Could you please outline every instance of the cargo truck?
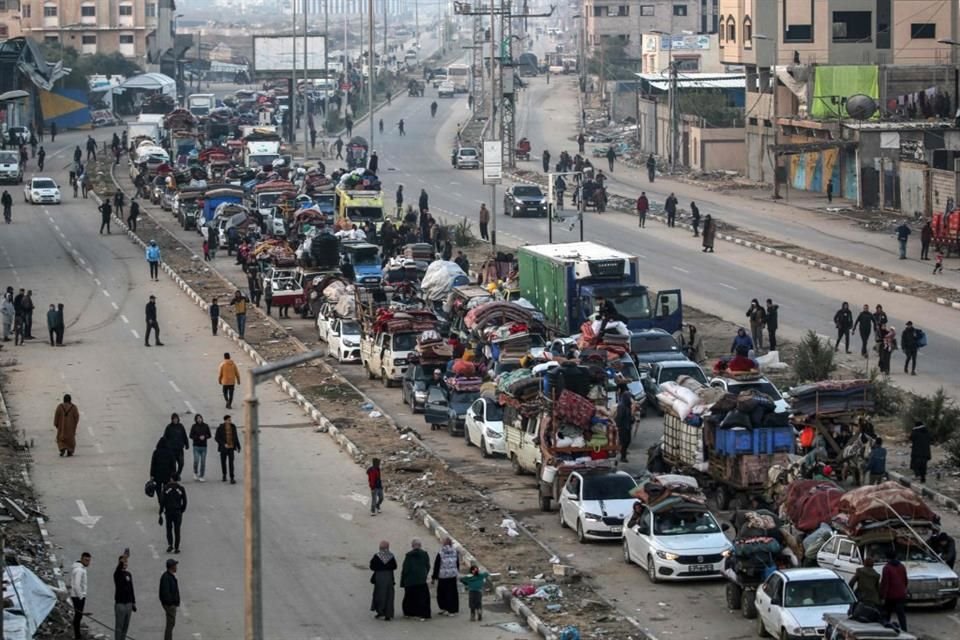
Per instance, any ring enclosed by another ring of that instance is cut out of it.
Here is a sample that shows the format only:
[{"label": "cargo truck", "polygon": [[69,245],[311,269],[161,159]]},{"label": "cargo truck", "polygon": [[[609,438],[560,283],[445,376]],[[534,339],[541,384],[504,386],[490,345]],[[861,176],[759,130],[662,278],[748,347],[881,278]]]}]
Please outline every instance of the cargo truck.
[{"label": "cargo truck", "polygon": [[656,293],[655,304],[651,304],[649,289],[639,282],[640,258],[591,242],[570,243],[524,246],[518,250],[520,292],[522,296],[544,313],[546,326],[555,335],[564,336],[579,333],[582,323],[595,316],[602,301],[610,301],[631,331],[656,327],[673,333],[681,329],[682,321],[681,291],[677,288]]}]

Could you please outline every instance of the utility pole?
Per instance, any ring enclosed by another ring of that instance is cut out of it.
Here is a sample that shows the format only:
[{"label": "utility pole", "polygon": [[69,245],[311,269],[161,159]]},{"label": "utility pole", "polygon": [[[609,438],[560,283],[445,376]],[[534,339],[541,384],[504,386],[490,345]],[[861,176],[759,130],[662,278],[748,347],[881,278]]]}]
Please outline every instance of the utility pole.
[{"label": "utility pole", "polygon": [[[420,42],[419,21],[419,0],[415,0],[415,42],[418,46]],[[417,47],[417,59],[419,62],[419,47]]]},{"label": "utility pole", "polygon": [[328,65],[330,36],[329,35],[329,0],[324,0],[324,73],[323,126],[321,130],[326,135],[327,112],[329,108],[329,100],[331,93],[329,87],[329,69]]},{"label": "utility pole", "polygon": [[295,130],[297,75],[297,60],[296,51],[297,29],[297,0],[293,0],[293,5],[291,39],[292,51],[292,63],[290,87],[289,98],[289,107],[287,115],[289,124],[290,143],[293,149],[296,138]]},{"label": "utility pole", "polygon": [[[673,58],[671,53],[670,59],[670,72],[669,91],[670,115],[671,121],[670,138],[671,150],[670,148],[671,171],[674,172],[677,166],[677,158],[679,151],[679,110],[677,86],[678,72],[677,63]],[[671,51],[672,53],[672,36],[671,38]]]},{"label": "utility pole", "polygon": [[[488,127],[488,140],[495,141],[497,137],[495,126],[496,102],[496,85],[494,73],[494,53],[496,46],[496,15],[495,0],[490,0],[490,58],[489,80],[490,92],[490,103]],[[496,228],[497,214],[496,185],[491,183],[491,247],[494,254],[496,253]]]},{"label": "utility pole", "polygon": [[374,0],[368,0],[368,8],[369,14],[368,27],[369,31],[368,58],[368,115],[370,135],[369,149],[372,153],[374,149],[374,133],[375,129],[374,116],[374,83],[375,79],[374,36],[375,25],[374,16]]},{"label": "utility pole", "polygon": [[[309,80],[308,73],[308,22],[307,18],[308,4],[309,0],[304,0],[303,13],[303,27],[304,47],[303,56],[303,86],[304,96],[302,101],[303,105],[303,113],[305,122],[307,118],[307,103],[306,94]],[[304,164],[306,162],[308,155],[309,136],[306,124],[304,121],[303,150]]]}]

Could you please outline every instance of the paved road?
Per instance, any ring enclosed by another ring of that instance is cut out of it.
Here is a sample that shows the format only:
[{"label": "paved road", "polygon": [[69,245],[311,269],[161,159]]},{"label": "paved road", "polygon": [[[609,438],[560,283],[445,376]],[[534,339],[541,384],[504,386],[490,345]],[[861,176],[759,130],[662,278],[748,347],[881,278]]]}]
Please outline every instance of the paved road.
[{"label": "paved road", "polygon": [[[214,375],[223,351],[233,351],[242,370],[252,365],[226,338],[210,336],[207,319],[170,281],[149,282],[141,250],[122,233],[99,236],[93,200],[69,200],[62,207],[15,205],[13,224],[0,233],[0,262],[10,286],[32,288],[37,309],[34,333],[39,339],[16,348],[7,342],[4,352],[12,355],[4,390],[15,421],[35,443],[34,479],[49,516],[51,534],[66,568],[85,550],[93,553],[88,610],[98,619],[112,625],[112,573],[116,557],[127,546],[141,604],[130,632],[135,638],[158,637],[163,624],[155,590],[167,555],[155,503],[141,492],[148,475],[150,454],[171,412],[178,411],[187,423],[199,411],[215,427],[225,412]],[[382,538],[391,540],[397,553],[406,551],[410,538],[425,535],[396,503],[386,502],[383,516],[373,519],[368,515],[365,476],[325,435],[315,433],[299,409],[271,383],[260,387],[263,452],[265,634],[271,638],[445,638],[455,634],[477,640],[528,636],[443,618],[426,623],[398,621],[386,628],[370,616],[367,562]],[[184,601],[177,637],[234,640],[242,631],[242,487],[220,482],[216,452],[212,452],[206,485],[186,480],[190,504],[185,518],[179,578]],[[53,410],[64,392],[71,393],[82,411],[77,456],[60,459],[56,451],[52,421]],[[55,349],[44,343],[46,305],[55,301],[66,304],[66,347]],[[149,293],[157,295],[164,347],[143,347],[143,306]],[[81,138],[72,133],[47,146],[51,154]],[[82,515],[80,503],[97,521],[90,529],[72,518]],[[500,607],[489,616],[491,624],[514,619]],[[67,175],[58,168],[52,175],[64,184]],[[242,422],[239,401],[232,413]],[[425,546],[431,553],[438,546],[430,539]]]}]

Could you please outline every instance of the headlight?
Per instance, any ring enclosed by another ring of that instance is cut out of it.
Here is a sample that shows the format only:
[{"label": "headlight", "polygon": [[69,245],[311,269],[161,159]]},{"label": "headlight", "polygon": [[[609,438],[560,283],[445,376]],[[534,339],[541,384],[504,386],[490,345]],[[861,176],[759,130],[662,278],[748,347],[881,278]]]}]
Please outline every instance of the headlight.
[{"label": "headlight", "polygon": [[417,390],[418,391],[414,391],[414,396],[416,400],[421,401],[425,401],[427,397],[427,393],[425,391],[421,391]]},{"label": "headlight", "polygon": [[522,204],[518,203],[516,203],[514,207],[516,210],[520,210],[522,208]]},{"label": "headlight", "polygon": [[585,513],[584,516],[585,520],[598,521],[602,520],[602,516],[597,514],[589,513]]},{"label": "headlight", "polygon": [[948,588],[956,588],[960,585],[960,581],[956,578],[948,578],[946,579],[942,579],[939,581],[941,587]]},{"label": "headlight", "polygon": [[406,360],[402,358],[398,358],[394,360],[394,365],[397,366],[401,366],[406,365]]},{"label": "headlight", "polygon": [[819,637],[820,633],[818,632],[817,628],[813,627],[804,627],[800,629],[800,634],[803,636],[808,636]]},{"label": "headlight", "polygon": [[726,558],[731,556],[732,554],[732,550],[730,549],[725,549],[721,554],[722,557]]},{"label": "headlight", "polygon": [[343,340],[343,342],[344,346],[353,347],[357,346],[357,343],[353,341],[349,340]]},{"label": "headlight", "polygon": [[664,560],[671,561],[675,561],[680,557],[676,554],[658,550],[655,554],[660,558]]},{"label": "headlight", "polygon": [[499,439],[503,435],[489,428],[486,428],[485,431],[486,437],[492,439]]}]

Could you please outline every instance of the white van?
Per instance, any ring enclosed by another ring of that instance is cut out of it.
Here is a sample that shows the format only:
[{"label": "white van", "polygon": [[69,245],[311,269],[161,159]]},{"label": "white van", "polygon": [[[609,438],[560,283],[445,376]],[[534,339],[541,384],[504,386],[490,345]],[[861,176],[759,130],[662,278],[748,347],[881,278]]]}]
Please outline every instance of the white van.
[{"label": "white van", "polygon": [[23,180],[23,169],[19,162],[19,156],[18,152],[4,150],[0,152],[0,181],[11,184],[20,184]]}]

